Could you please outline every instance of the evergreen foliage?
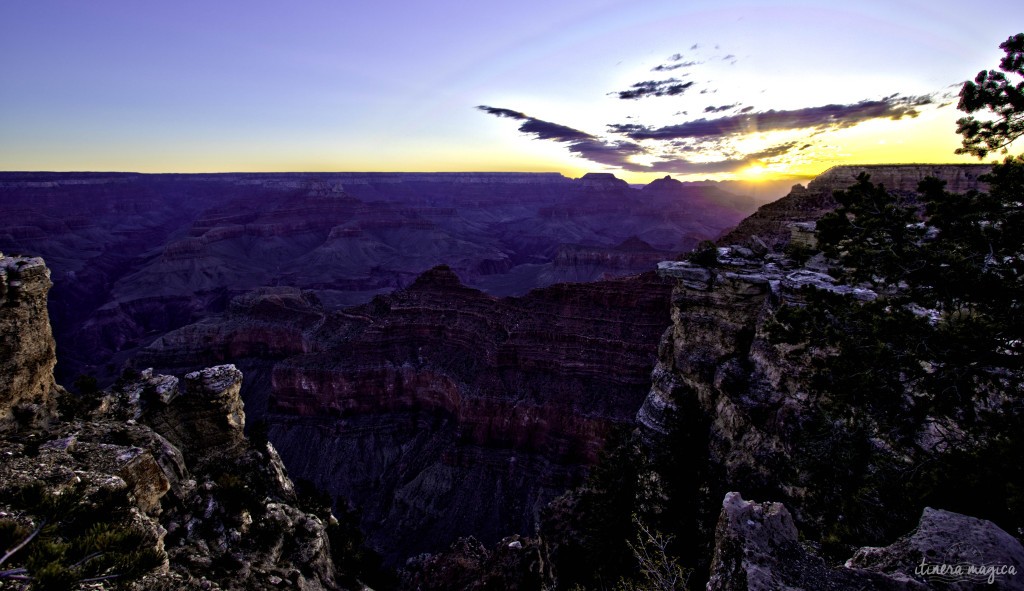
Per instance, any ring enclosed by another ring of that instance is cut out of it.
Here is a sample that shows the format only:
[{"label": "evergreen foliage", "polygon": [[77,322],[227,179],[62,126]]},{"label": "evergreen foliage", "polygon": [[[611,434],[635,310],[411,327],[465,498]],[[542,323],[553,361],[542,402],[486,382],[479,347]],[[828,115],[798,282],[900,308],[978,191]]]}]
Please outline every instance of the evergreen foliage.
[{"label": "evergreen foliage", "polygon": [[129,504],[123,493],[112,493],[101,489],[87,498],[85,483],[80,483],[58,495],[48,492],[43,484],[37,483],[24,487],[5,488],[0,494],[1,500],[24,508],[38,525],[32,530],[12,520],[0,520],[0,542],[5,552],[0,558],[0,580],[18,581],[37,591],[69,591],[99,581],[115,587],[139,578],[160,565],[165,557],[153,547],[153,543],[130,524],[128,510]]},{"label": "evergreen foliage", "polygon": [[[1007,146],[1024,134],[1024,33],[1019,33],[1008,38],[1000,47],[1006,53],[1000,62],[1000,71],[984,70],[978,73],[973,82],[967,81],[961,90],[958,108],[971,115],[958,120],[957,132],[963,136],[962,147],[955,151],[960,154],[970,154],[982,159],[991,151],[1006,151]],[[979,120],[972,114],[984,110],[995,118]],[[1007,73],[1021,79],[1016,85],[1008,78]]]},{"label": "evergreen foliage", "polygon": [[553,558],[558,579],[558,588],[567,589],[576,586],[583,588],[608,588],[622,577],[635,575],[635,567],[628,544],[635,536],[632,515],[638,512],[637,502],[641,474],[648,466],[648,460],[631,434],[616,431],[609,439],[599,463],[593,468],[584,485],[562,496],[550,505],[542,519],[542,535],[554,549]]},{"label": "evergreen foliage", "polygon": [[718,265],[718,251],[717,246],[714,242],[707,240],[703,240],[690,252],[685,255],[685,259],[702,266],[707,267],[713,267]]},{"label": "evergreen foliage", "polygon": [[[986,176],[990,191],[952,195],[934,178],[921,183],[922,205],[902,204],[863,174],[854,186],[836,196],[842,207],[819,222],[819,244],[835,265],[837,279],[851,284],[870,283],[880,294],[874,302],[859,302],[824,291],[809,290],[804,306],[782,306],[765,329],[769,340],[789,345],[789,352],[806,370],[811,404],[793,442],[794,478],[808,487],[818,483],[816,496],[805,500],[806,509],[824,516],[820,539],[841,555],[844,543],[883,541],[893,528],[905,528],[926,503],[990,518],[1011,532],[1024,524],[1024,472],[1016,464],[1024,445],[1024,400],[1021,395],[1024,353],[1021,300],[1024,277],[1024,227],[1020,224],[1024,191],[1024,160],[1010,157]],[[921,446],[922,437],[934,423],[956,425],[956,440]],[[890,444],[915,451],[916,465],[907,466],[885,450]],[[971,498],[992,498],[992,503],[979,507]]]},{"label": "evergreen foliage", "polygon": [[890,286],[902,276],[912,270],[908,268],[918,260],[919,243],[923,230],[916,224],[916,212],[911,208],[903,205],[881,185],[872,184],[867,173],[860,173],[855,185],[844,191],[834,192],[834,198],[842,207],[823,216],[817,223],[819,245],[826,254],[842,263],[845,278],[856,283],[867,281],[878,287]]}]

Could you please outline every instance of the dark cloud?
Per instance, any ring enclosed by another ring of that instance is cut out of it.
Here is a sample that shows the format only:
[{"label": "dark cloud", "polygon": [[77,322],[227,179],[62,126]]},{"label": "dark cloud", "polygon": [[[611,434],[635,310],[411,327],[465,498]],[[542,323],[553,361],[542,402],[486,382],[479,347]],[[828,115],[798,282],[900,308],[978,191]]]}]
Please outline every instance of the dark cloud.
[{"label": "dark cloud", "polygon": [[537,139],[549,139],[562,142],[581,142],[594,140],[594,137],[584,132],[562,125],[533,118],[527,118],[524,123],[520,126],[519,131],[535,135]]},{"label": "dark cloud", "polygon": [[729,54],[721,58],[723,62],[724,61],[729,61],[731,60],[735,62],[736,58],[737,57],[733,54]]},{"label": "dark cloud", "polygon": [[637,144],[626,141],[606,141],[590,134],[564,125],[538,119],[513,110],[480,105],[475,108],[492,115],[523,121],[518,129],[520,132],[533,135],[536,139],[551,140],[565,144],[569,151],[594,162],[622,168],[629,164],[628,157],[645,153],[645,149]]},{"label": "dark cloud", "polygon": [[[703,62],[695,60],[688,60],[684,61],[685,57],[682,53],[675,53],[667,58],[668,63],[656,66],[650,71],[659,72],[667,72],[702,64]],[[694,50],[699,46],[695,44],[689,49]]]},{"label": "dark cloud", "polygon": [[704,112],[707,113],[717,113],[726,111],[734,108],[738,106],[738,104],[730,104],[732,105],[712,106],[705,107]]},{"label": "dark cloud", "polygon": [[[644,147],[629,141],[610,141],[567,126],[534,118],[518,111],[481,105],[477,109],[498,117],[508,118],[523,122],[519,128],[520,132],[530,134],[539,139],[555,141],[564,144],[570,152],[593,162],[633,172],[646,172],[688,174],[699,173],[736,172],[762,159],[778,157],[793,149],[797,143],[782,144],[759,152],[712,161],[695,162],[679,157],[664,157],[649,164],[641,164],[630,161],[630,157],[649,153]],[[681,153],[702,153],[701,149],[694,146],[680,144],[677,151]],[[627,125],[621,127],[644,129],[637,125]]]},{"label": "dark cloud", "polygon": [[740,110],[740,113],[747,113],[753,110],[755,108],[752,106],[747,106]]},{"label": "dark cloud", "polygon": [[914,97],[889,96],[881,100],[860,102],[847,105],[829,105],[782,111],[771,110],[762,112],[743,113],[716,119],[700,119],[680,124],[657,128],[644,127],[633,124],[615,125],[609,126],[611,131],[623,134],[634,140],[669,140],[681,138],[697,138],[720,137],[768,131],[798,129],[832,129],[849,127],[868,120],[885,118],[897,120],[906,117],[917,117],[916,107],[931,104],[932,100],[930,96]]},{"label": "dark cloud", "polygon": [[496,116],[509,118],[518,120],[531,119],[523,113],[507,109],[491,107],[483,105],[476,106],[476,108]]},{"label": "dark cloud", "polygon": [[699,64],[702,62],[694,61],[686,61],[686,62],[667,64],[662,64],[652,68],[652,72],[666,72],[694,66]]},{"label": "dark cloud", "polygon": [[618,98],[625,100],[634,100],[647,97],[651,97],[672,96],[681,94],[694,85],[694,82],[682,82],[676,78],[672,78],[662,81],[646,81],[635,83],[628,90],[620,91],[610,94],[617,94]]}]

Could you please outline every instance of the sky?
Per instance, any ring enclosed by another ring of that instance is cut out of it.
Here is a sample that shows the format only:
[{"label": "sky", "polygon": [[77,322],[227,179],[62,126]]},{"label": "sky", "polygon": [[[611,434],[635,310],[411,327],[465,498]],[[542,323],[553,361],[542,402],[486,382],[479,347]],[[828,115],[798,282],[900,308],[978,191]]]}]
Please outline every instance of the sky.
[{"label": "sky", "polygon": [[184,172],[277,171],[553,171],[576,177],[588,172],[610,172],[637,184],[668,175],[684,180],[812,176],[836,164],[975,162],[956,154],[956,94],[964,81],[999,64],[999,43],[1024,29],[1024,5],[1019,0],[831,1],[640,0],[402,1],[295,0],[275,1],[3,0],[0,4],[0,170]]}]

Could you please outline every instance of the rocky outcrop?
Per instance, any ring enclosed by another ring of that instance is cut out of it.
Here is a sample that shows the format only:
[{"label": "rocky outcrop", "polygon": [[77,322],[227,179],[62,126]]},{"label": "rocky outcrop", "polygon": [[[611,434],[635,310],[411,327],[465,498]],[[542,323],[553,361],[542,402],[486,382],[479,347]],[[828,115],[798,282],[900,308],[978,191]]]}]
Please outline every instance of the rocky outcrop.
[{"label": "rocky outcrop", "polygon": [[240,391],[242,375],[233,365],[224,365],[185,374],[184,391],[180,396],[174,391],[175,383],[154,385],[153,392],[160,404],[153,404],[146,414],[146,420],[188,456],[199,458],[208,465],[196,466],[202,469],[217,465],[222,458],[235,456],[248,445],[244,432],[245,417]]},{"label": "rocky outcrop", "polygon": [[276,589],[286,579],[303,589],[339,589],[331,560],[326,520],[295,508],[295,491],[276,452],[270,444],[254,445],[242,435],[244,416],[238,391],[241,375],[233,366],[219,366],[185,376],[185,391],[178,389],[178,379],[146,371],[105,393],[89,416],[60,423],[40,437],[48,441],[39,447],[49,455],[33,462],[34,469],[13,475],[11,482],[30,483],[41,479],[57,486],[59,481],[44,473],[48,468],[118,483],[157,536],[156,547],[168,557],[165,568],[142,579],[141,588],[186,588],[204,578],[223,589]]},{"label": "rocky outcrop", "polygon": [[47,294],[51,286],[50,273],[41,258],[7,257],[0,253],[0,377],[0,431],[11,428],[16,421],[28,424],[44,421],[55,412],[58,389],[53,377],[53,369],[56,362],[55,348],[46,307]]},{"label": "rocky outcrop", "polygon": [[[677,286],[673,294],[672,325],[662,337],[659,362],[652,375],[652,389],[637,416],[638,423],[651,433],[667,434],[666,413],[677,396],[694,396],[709,413],[721,432],[730,433],[718,442],[715,455],[725,466],[733,468],[770,449],[781,454],[781,447],[770,442],[779,436],[764,437],[748,419],[754,407],[775,417],[771,429],[785,429],[788,418],[798,414],[801,405],[807,403],[805,389],[796,379],[796,372],[769,347],[759,332],[765,318],[776,306],[799,305],[805,300],[805,289],[812,288],[863,301],[873,300],[878,296],[868,288],[840,284],[821,269],[796,267],[777,256],[758,261],[747,248],[719,248],[719,268],[710,268],[687,261],[667,261],[659,264],[659,274],[675,279]],[[765,463],[764,469],[770,471],[777,459]]]},{"label": "rocky outcrop", "polygon": [[1024,550],[1019,541],[989,522],[954,513],[926,508],[915,531],[888,548],[863,548],[843,566],[831,566],[802,543],[790,512],[780,503],[760,503],[743,500],[738,493],[730,492],[725,498],[715,538],[715,551],[708,591],[768,591],[782,589],[809,591],[840,589],[923,591],[930,589],[973,589],[990,584],[992,589],[1024,589]]},{"label": "rocky outcrop", "polygon": [[[264,421],[290,472],[359,507],[370,542],[396,561],[421,552],[441,550],[458,537],[474,535],[489,545],[507,533],[530,533],[542,504],[578,482],[588,465],[595,461],[611,428],[630,424],[648,388],[656,341],[668,320],[669,283],[653,274],[586,284],[564,284],[536,290],[520,298],[496,298],[463,285],[452,269],[440,266],[418,277],[410,287],[366,304],[330,314],[309,294],[289,288],[265,289],[234,299],[225,315],[168,334],[146,350],[141,362],[179,371],[191,369],[206,359],[227,359],[229,351],[241,354],[233,360],[249,375],[260,377],[243,385],[243,393],[256,418]],[[263,335],[292,334],[281,343],[256,346]]]},{"label": "rocky outcrop", "polygon": [[975,589],[982,585],[991,585],[991,589],[1024,590],[1024,548],[1020,541],[989,521],[952,512],[926,507],[916,529],[889,546],[861,548],[846,564],[846,568],[859,568],[881,573],[898,580],[915,579],[936,588],[962,590]]},{"label": "rocky outcrop", "polygon": [[[132,589],[275,589],[284,584],[312,590],[342,589],[331,557],[328,527],[333,518],[325,507],[320,515],[298,509],[295,490],[275,449],[268,443],[255,444],[243,435],[245,417],[240,393],[241,373],[229,364],[187,374],[181,389],[177,378],[145,372],[123,376],[115,388],[78,398],[55,389],[53,378],[53,343],[44,309],[50,274],[40,259],[0,258],[4,282],[0,340],[7,348],[0,371],[6,412],[18,420],[26,405],[52,413],[46,421],[10,420],[0,439],[0,518],[6,530],[24,528],[29,551],[35,547],[28,533],[43,519],[69,540],[110,531],[107,544],[71,568],[118,549],[122,534],[135,541],[124,551],[143,552],[134,559],[147,561],[142,578],[129,584]],[[0,581],[37,575],[23,554],[6,555]],[[100,571],[99,576],[123,575],[128,566],[111,563],[112,572]],[[78,552],[71,543],[66,550],[69,560]],[[45,530],[38,539],[52,535]]]},{"label": "rocky outcrop", "polygon": [[510,591],[527,591],[549,588],[549,573],[544,572],[546,567],[542,549],[536,540],[513,535],[506,537],[489,549],[473,537],[457,539],[443,554],[425,554],[413,558],[403,567],[401,589],[416,589],[422,591],[447,591],[453,589],[479,590],[488,589],[500,589]]}]

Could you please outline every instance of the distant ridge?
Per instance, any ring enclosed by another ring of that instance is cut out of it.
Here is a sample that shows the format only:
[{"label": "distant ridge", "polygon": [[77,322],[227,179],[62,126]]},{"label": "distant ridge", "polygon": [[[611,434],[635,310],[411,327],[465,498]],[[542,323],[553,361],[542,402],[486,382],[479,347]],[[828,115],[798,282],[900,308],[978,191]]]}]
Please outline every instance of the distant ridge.
[{"label": "distant ridge", "polygon": [[978,179],[991,170],[991,166],[984,164],[875,164],[871,165],[843,165],[830,168],[810,181],[806,187],[800,184],[794,185],[789,194],[778,200],[760,207],[755,213],[742,221],[736,228],[719,238],[718,243],[723,245],[744,243],[755,236],[774,249],[781,249],[788,241],[790,234],[789,226],[794,222],[816,220],[825,213],[836,208],[837,204],[832,196],[833,191],[844,189],[854,184],[861,173],[868,173],[872,182],[884,185],[888,190],[909,195],[916,195],[918,183],[926,177],[934,177],[946,182],[946,190],[955,193],[981,189],[984,184]]}]

